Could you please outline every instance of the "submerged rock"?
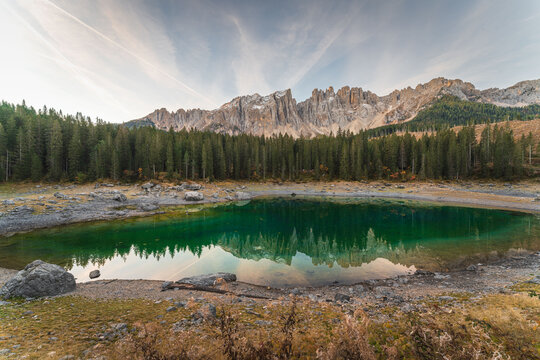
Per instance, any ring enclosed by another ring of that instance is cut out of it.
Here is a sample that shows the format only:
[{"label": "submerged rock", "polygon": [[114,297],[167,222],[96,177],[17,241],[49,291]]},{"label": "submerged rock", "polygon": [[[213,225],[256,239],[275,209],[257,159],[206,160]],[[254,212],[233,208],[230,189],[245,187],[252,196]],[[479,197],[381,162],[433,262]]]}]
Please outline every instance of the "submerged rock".
[{"label": "submerged rock", "polygon": [[204,200],[204,196],[202,193],[194,191],[187,191],[184,196],[184,200],[189,201],[200,201]]},{"label": "submerged rock", "polygon": [[15,297],[36,298],[46,296],[53,296],[63,294],[69,292],[74,291],[76,287],[75,279],[73,275],[58,265],[46,263],[40,260],[35,260],[20,271],[0,289],[0,297],[10,298]]},{"label": "submerged rock", "polygon": [[159,207],[159,206],[155,204],[141,204],[139,207],[140,210],[145,211],[154,211],[160,208]]},{"label": "submerged rock", "polygon": [[177,283],[189,284],[193,285],[202,286],[212,286],[216,280],[221,279],[226,282],[233,282],[237,280],[236,274],[220,272],[218,273],[201,275],[197,276],[183,278],[177,281]]}]

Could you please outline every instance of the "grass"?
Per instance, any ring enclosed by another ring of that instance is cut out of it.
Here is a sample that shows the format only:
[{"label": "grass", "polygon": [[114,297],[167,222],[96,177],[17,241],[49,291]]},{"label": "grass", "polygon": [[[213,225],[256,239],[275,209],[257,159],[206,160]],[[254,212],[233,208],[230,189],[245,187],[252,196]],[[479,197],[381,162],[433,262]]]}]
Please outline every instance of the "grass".
[{"label": "grass", "polygon": [[[451,304],[431,299],[419,302],[423,310],[406,314],[394,307],[384,307],[369,316],[358,306],[347,304],[341,306],[331,303],[315,303],[304,300],[231,304],[217,298],[210,299],[218,308],[217,317],[177,332],[172,330],[174,322],[189,318],[202,307],[199,301],[190,300],[185,308],[167,312],[168,301],[157,303],[142,299],[120,300],[96,300],[70,296],[30,302],[17,302],[0,308],[0,349],[9,348],[19,357],[25,355],[27,359],[58,358],[68,354],[78,356],[89,349],[93,355],[103,355],[112,359],[275,359],[301,358],[342,359],[531,359],[540,358],[540,298],[528,295],[532,284],[519,284],[521,292],[509,294],[498,294],[476,297],[452,294],[457,300]],[[100,339],[115,323],[126,323],[131,331],[125,332],[125,336]]]}]

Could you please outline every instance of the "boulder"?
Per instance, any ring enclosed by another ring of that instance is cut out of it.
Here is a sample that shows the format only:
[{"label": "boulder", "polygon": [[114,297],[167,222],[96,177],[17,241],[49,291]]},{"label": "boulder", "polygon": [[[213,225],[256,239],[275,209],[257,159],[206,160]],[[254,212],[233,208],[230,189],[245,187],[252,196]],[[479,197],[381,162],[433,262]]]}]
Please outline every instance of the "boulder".
[{"label": "boulder", "polygon": [[15,297],[36,298],[46,296],[55,296],[76,290],[76,285],[74,276],[63,268],[57,265],[44,262],[40,260],[36,260],[29,264],[22,270],[17,273],[13,278],[6,282],[0,290],[0,297],[10,298]]},{"label": "boulder", "polygon": [[235,193],[235,196],[236,200],[250,200],[252,197],[250,193],[244,192],[239,191]]},{"label": "boulder", "polygon": [[212,286],[217,279],[222,279],[226,282],[233,282],[237,280],[236,274],[220,272],[218,273],[201,275],[197,276],[183,278],[177,281],[177,283],[184,284],[189,284],[199,286]]},{"label": "boulder", "polygon": [[204,196],[202,193],[195,191],[187,191],[184,196],[184,200],[189,201],[200,201],[204,200]]}]

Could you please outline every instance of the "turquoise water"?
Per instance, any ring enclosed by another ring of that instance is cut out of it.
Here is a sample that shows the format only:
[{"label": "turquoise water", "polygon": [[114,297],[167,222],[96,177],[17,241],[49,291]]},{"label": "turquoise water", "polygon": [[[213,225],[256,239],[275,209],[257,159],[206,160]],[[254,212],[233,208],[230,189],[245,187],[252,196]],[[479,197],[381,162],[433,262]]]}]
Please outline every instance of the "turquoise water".
[{"label": "turquoise water", "polygon": [[491,261],[512,253],[540,249],[540,220],[538,215],[496,210],[437,205],[410,201],[295,198],[271,198],[224,205],[194,206],[177,211],[175,215],[131,220],[75,225],[0,238],[0,267],[19,268],[37,258],[65,266],[81,281],[87,281],[90,270],[100,268],[103,278],[113,278],[175,280],[185,276],[221,271],[235,272],[240,280],[263,285],[280,286],[317,285],[334,283],[353,283],[362,280],[389,277],[414,271],[418,268],[441,270],[463,267],[471,263]]}]

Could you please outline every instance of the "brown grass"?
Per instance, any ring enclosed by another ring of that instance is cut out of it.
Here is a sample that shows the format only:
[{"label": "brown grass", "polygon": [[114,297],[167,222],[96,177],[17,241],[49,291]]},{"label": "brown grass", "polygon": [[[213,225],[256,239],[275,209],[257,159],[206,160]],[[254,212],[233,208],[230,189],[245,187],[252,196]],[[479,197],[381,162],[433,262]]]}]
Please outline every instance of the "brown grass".
[{"label": "brown grass", "polygon": [[[64,297],[27,303],[19,303],[0,307],[0,348],[10,348],[20,344],[20,349],[13,350],[16,358],[26,354],[30,359],[59,358],[68,354],[79,356],[87,349],[95,356],[103,355],[111,359],[142,359],[165,360],[188,359],[347,359],[540,359],[540,298],[529,295],[538,285],[522,284],[515,288],[524,291],[516,294],[498,294],[481,297],[452,295],[458,300],[451,304],[428,298],[416,304],[423,307],[423,311],[406,314],[393,307],[378,308],[365,304],[359,306],[350,304],[341,306],[300,300],[295,303],[288,301],[257,302],[250,305],[251,310],[247,311],[244,304],[220,304],[217,318],[174,332],[172,324],[180,320],[187,319],[200,310],[201,303],[191,300],[186,307],[173,312],[164,311],[170,304],[166,301],[158,304],[144,300],[115,300],[99,301],[73,297]],[[99,340],[99,335],[113,323],[125,322],[132,331],[111,340]],[[361,309],[367,306],[370,316]],[[51,337],[59,338],[52,342]]]}]

